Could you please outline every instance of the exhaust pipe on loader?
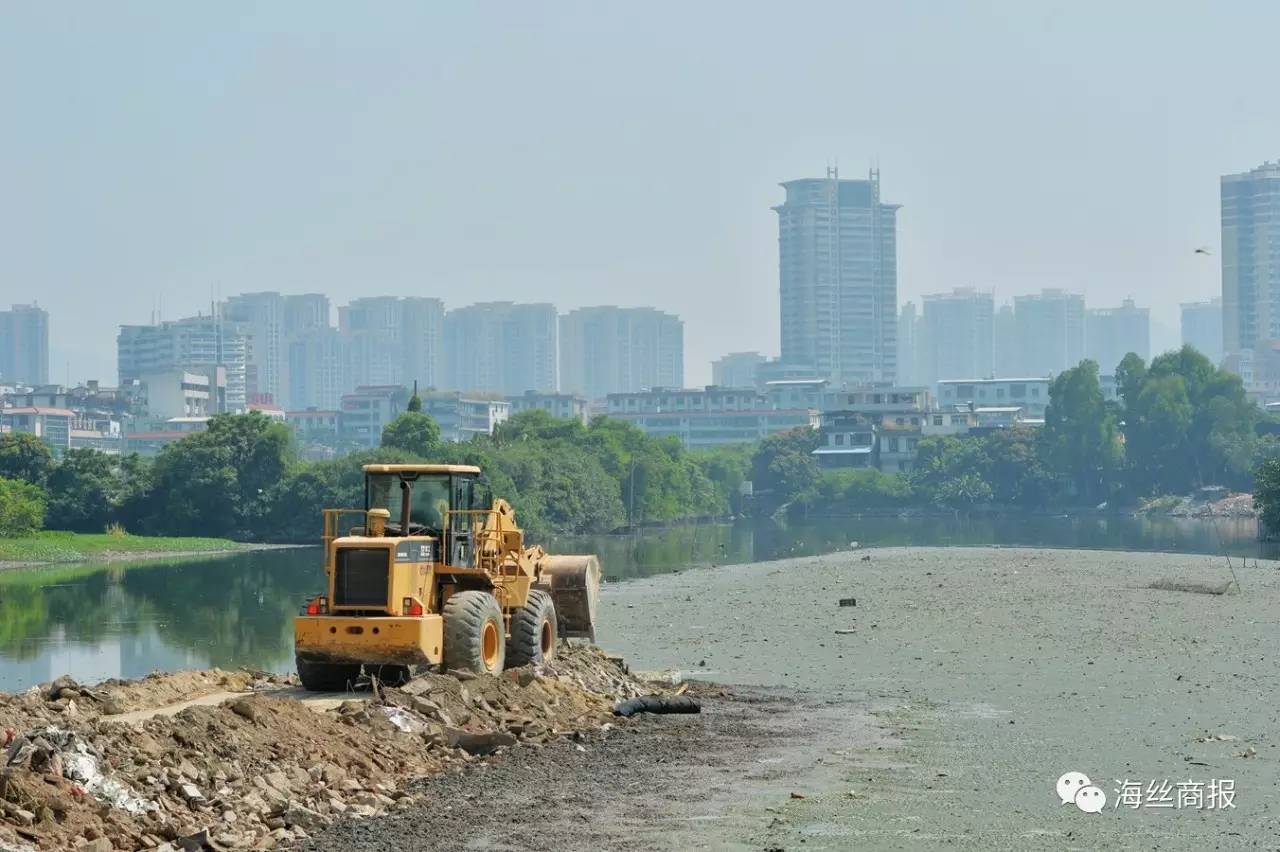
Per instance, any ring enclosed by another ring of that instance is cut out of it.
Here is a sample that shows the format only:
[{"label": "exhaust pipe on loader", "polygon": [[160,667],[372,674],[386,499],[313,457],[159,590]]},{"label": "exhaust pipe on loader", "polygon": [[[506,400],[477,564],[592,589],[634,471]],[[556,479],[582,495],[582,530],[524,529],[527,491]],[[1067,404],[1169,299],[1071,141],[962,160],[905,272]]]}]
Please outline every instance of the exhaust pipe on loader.
[{"label": "exhaust pipe on loader", "polygon": [[547,555],[542,557],[539,564],[541,571],[538,586],[550,594],[555,607],[560,635],[564,637],[580,637],[595,641],[595,620],[599,603],[601,572],[599,561],[595,555]]}]

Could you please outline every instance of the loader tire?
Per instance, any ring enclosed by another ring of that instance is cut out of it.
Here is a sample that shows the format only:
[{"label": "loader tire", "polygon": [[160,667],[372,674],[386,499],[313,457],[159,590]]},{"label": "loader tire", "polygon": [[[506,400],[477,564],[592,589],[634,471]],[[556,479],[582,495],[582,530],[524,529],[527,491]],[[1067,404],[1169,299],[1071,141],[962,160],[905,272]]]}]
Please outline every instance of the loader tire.
[{"label": "loader tire", "polygon": [[511,620],[511,633],[506,661],[512,668],[529,664],[539,665],[551,660],[555,655],[558,633],[556,610],[550,595],[541,590],[533,589],[529,593],[525,606],[513,612]]},{"label": "loader tire", "polygon": [[302,685],[307,691],[345,691],[359,676],[361,668],[359,664],[326,663],[310,662],[295,657],[296,668]]},{"label": "loader tire", "polygon": [[495,597],[490,593],[482,591],[461,591],[449,597],[443,609],[444,633],[444,660],[447,671],[455,669],[482,674],[498,675],[503,669],[505,656],[505,627],[502,612]]}]

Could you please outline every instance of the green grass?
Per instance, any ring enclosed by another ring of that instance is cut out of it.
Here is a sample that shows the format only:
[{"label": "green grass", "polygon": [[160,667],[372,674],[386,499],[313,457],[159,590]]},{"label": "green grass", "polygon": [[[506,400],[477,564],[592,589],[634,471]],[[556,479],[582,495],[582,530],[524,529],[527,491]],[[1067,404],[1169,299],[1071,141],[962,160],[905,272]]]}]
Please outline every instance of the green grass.
[{"label": "green grass", "polygon": [[132,554],[226,551],[238,549],[240,545],[228,539],[196,537],[157,537],[105,534],[82,534],[66,532],[44,531],[31,536],[15,538],[0,538],[0,562],[13,561],[20,562],[65,563],[98,560]]}]

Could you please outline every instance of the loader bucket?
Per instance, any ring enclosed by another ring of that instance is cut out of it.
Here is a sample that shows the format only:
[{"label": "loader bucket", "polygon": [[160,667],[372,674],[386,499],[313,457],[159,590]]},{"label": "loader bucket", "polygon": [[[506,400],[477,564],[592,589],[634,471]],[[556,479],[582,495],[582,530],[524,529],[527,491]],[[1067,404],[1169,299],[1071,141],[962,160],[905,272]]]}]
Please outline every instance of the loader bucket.
[{"label": "loader bucket", "polygon": [[550,593],[555,607],[560,635],[568,637],[585,637],[594,642],[595,634],[595,618],[598,606],[601,575],[599,560],[593,555],[558,555],[543,557],[540,563],[541,575],[539,585]]}]

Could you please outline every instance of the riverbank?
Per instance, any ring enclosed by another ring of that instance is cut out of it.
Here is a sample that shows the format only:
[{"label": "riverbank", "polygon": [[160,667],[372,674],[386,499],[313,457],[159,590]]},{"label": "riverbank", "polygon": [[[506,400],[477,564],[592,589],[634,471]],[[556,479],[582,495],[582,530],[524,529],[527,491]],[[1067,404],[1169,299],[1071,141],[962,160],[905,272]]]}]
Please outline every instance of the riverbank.
[{"label": "riverbank", "polygon": [[44,531],[34,535],[17,538],[0,538],[0,569],[51,564],[107,562],[127,559],[162,558],[267,549],[281,545],[247,544],[219,538],[191,537],[157,537],[109,534],[86,534],[56,531]]}]

